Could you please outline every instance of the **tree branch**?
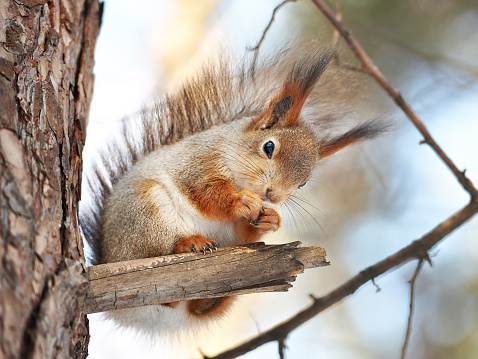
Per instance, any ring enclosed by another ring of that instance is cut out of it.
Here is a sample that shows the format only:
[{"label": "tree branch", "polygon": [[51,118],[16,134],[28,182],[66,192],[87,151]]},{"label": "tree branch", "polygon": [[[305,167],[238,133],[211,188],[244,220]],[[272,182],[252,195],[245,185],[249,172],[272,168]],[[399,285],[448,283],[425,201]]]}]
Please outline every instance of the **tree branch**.
[{"label": "tree branch", "polygon": [[478,212],[478,201],[473,201],[449,218],[437,226],[431,231],[419,239],[383,260],[371,266],[366,268],[345,283],[326,295],[320,298],[314,298],[314,303],[288,320],[241,345],[208,359],[218,359],[235,358],[248,352],[253,350],[262,345],[272,341],[279,341],[286,337],[292,331],[319,313],[352,294],[363,285],[368,282],[390,270],[411,260],[427,258],[428,251],[449,234],[467,221]]},{"label": "tree branch", "polygon": [[325,249],[318,247],[310,247],[300,248],[300,241],[281,245],[267,245],[260,243],[234,247],[222,248],[215,252],[204,255],[189,253],[98,265],[88,268],[89,287],[86,302],[86,312],[89,313],[200,298],[217,297],[239,294],[272,291],[287,291],[291,286],[290,282],[294,281],[297,274],[302,273],[304,269],[329,265],[325,257]]},{"label": "tree branch", "polygon": [[423,263],[425,259],[424,258],[420,258],[417,265],[412,278],[409,283],[410,283],[410,295],[409,310],[409,314],[406,333],[402,349],[401,355],[401,359],[405,359],[411,332],[412,325],[411,327],[414,306],[415,288],[415,284],[422,267]]},{"label": "tree branch", "polygon": [[478,198],[478,191],[474,186],[470,179],[465,175],[465,171],[460,171],[453,162],[433,138],[425,126],[399,92],[390,84],[376,67],[370,58],[352,35],[350,31],[336,17],[327,5],[322,0],[311,0],[317,7],[340,33],[358,59],[362,64],[364,68],[386,92],[403,112],[422,135],[424,139],[421,143],[426,143],[431,147],[450,170],[454,174],[458,181],[470,195],[472,199]]},{"label": "tree branch", "polygon": [[279,9],[287,3],[290,2],[294,2],[298,0],[284,0],[284,1],[275,7],[272,13],[271,19],[263,32],[262,36],[258,43],[253,47],[252,48],[248,48],[249,51],[253,51],[254,55],[252,65],[252,74],[254,74],[258,56],[259,51],[262,44],[265,39],[265,37],[275,19],[275,16]]}]

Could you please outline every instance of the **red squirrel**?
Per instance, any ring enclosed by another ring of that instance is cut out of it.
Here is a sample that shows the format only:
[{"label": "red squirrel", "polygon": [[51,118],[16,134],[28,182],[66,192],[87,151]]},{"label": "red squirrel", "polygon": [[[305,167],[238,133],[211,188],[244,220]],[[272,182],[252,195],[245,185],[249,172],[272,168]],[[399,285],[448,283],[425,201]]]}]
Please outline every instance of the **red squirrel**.
[{"label": "red squirrel", "polygon": [[[279,61],[254,71],[246,68],[231,71],[225,63],[218,67],[210,66],[197,78],[183,86],[176,94],[165,96],[143,112],[140,124],[140,140],[132,141],[126,129],[124,135],[125,151],[113,146],[102,157],[104,169],[96,171],[88,181],[94,200],[93,207],[80,210],[80,221],[84,235],[93,250],[93,264],[121,261],[186,252],[208,252],[220,247],[256,242],[267,233],[275,231],[281,226],[279,207],[307,182],[317,163],[344,148],[382,133],[383,127],[376,121],[364,123],[337,135],[318,132],[303,113],[313,114],[321,100],[313,93],[336,52],[329,49],[304,56],[287,65]],[[192,328],[222,316],[232,303],[231,297],[196,300],[112,311],[106,314],[118,324],[149,332],[173,333],[185,328]]]}]

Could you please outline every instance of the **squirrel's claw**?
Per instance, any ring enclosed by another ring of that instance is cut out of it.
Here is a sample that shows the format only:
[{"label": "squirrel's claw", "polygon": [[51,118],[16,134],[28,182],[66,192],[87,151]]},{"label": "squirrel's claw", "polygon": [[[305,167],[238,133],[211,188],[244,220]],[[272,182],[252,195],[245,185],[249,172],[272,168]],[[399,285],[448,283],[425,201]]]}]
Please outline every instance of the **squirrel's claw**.
[{"label": "squirrel's claw", "polygon": [[204,254],[205,255],[208,250],[211,253],[213,253],[214,250],[217,250],[217,243],[214,241],[210,241],[212,242],[205,243],[205,244],[201,246],[200,252]]},{"label": "squirrel's claw", "polygon": [[250,222],[248,223],[255,227],[258,227],[259,225],[259,218],[255,219],[251,219],[247,222]]},{"label": "squirrel's claw", "polygon": [[274,209],[270,208],[264,208],[257,219],[252,219],[248,221],[251,225],[263,231],[276,231],[281,225],[281,219],[278,213]]},{"label": "squirrel's claw", "polygon": [[205,238],[199,235],[191,235],[193,236],[185,237],[180,239],[177,244],[174,252],[175,254],[188,252],[201,253],[206,254],[207,251],[212,252],[218,248],[217,243],[213,240]]}]

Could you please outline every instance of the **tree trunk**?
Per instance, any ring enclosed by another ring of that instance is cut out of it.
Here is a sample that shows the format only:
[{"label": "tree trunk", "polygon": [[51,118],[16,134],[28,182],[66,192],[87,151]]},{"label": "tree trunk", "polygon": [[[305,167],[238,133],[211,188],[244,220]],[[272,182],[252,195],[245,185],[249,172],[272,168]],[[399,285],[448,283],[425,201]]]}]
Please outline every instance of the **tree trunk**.
[{"label": "tree trunk", "polygon": [[86,293],[85,267],[82,242],[79,234],[77,218],[82,166],[81,157],[90,102],[92,97],[94,77],[92,73],[94,48],[101,21],[101,7],[97,0],[71,0],[55,1],[24,0],[20,1],[1,1],[0,6],[0,235],[0,358],[47,358],[86,357],[89,337],[87,318],[82,312]]}]

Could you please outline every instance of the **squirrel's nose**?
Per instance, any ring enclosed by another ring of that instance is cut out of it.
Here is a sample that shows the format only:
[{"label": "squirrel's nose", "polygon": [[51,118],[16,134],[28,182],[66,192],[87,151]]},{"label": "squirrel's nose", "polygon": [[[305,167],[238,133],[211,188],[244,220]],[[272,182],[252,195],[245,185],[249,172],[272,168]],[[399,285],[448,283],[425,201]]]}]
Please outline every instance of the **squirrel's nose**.
[{"label": "squirrel's nose", "polygon": [[287,198],[287,194],[279,189],[274,189],[270,187],[266,189],[265,196],[264,196],[268,202],[275,204],[282,203]]}]

